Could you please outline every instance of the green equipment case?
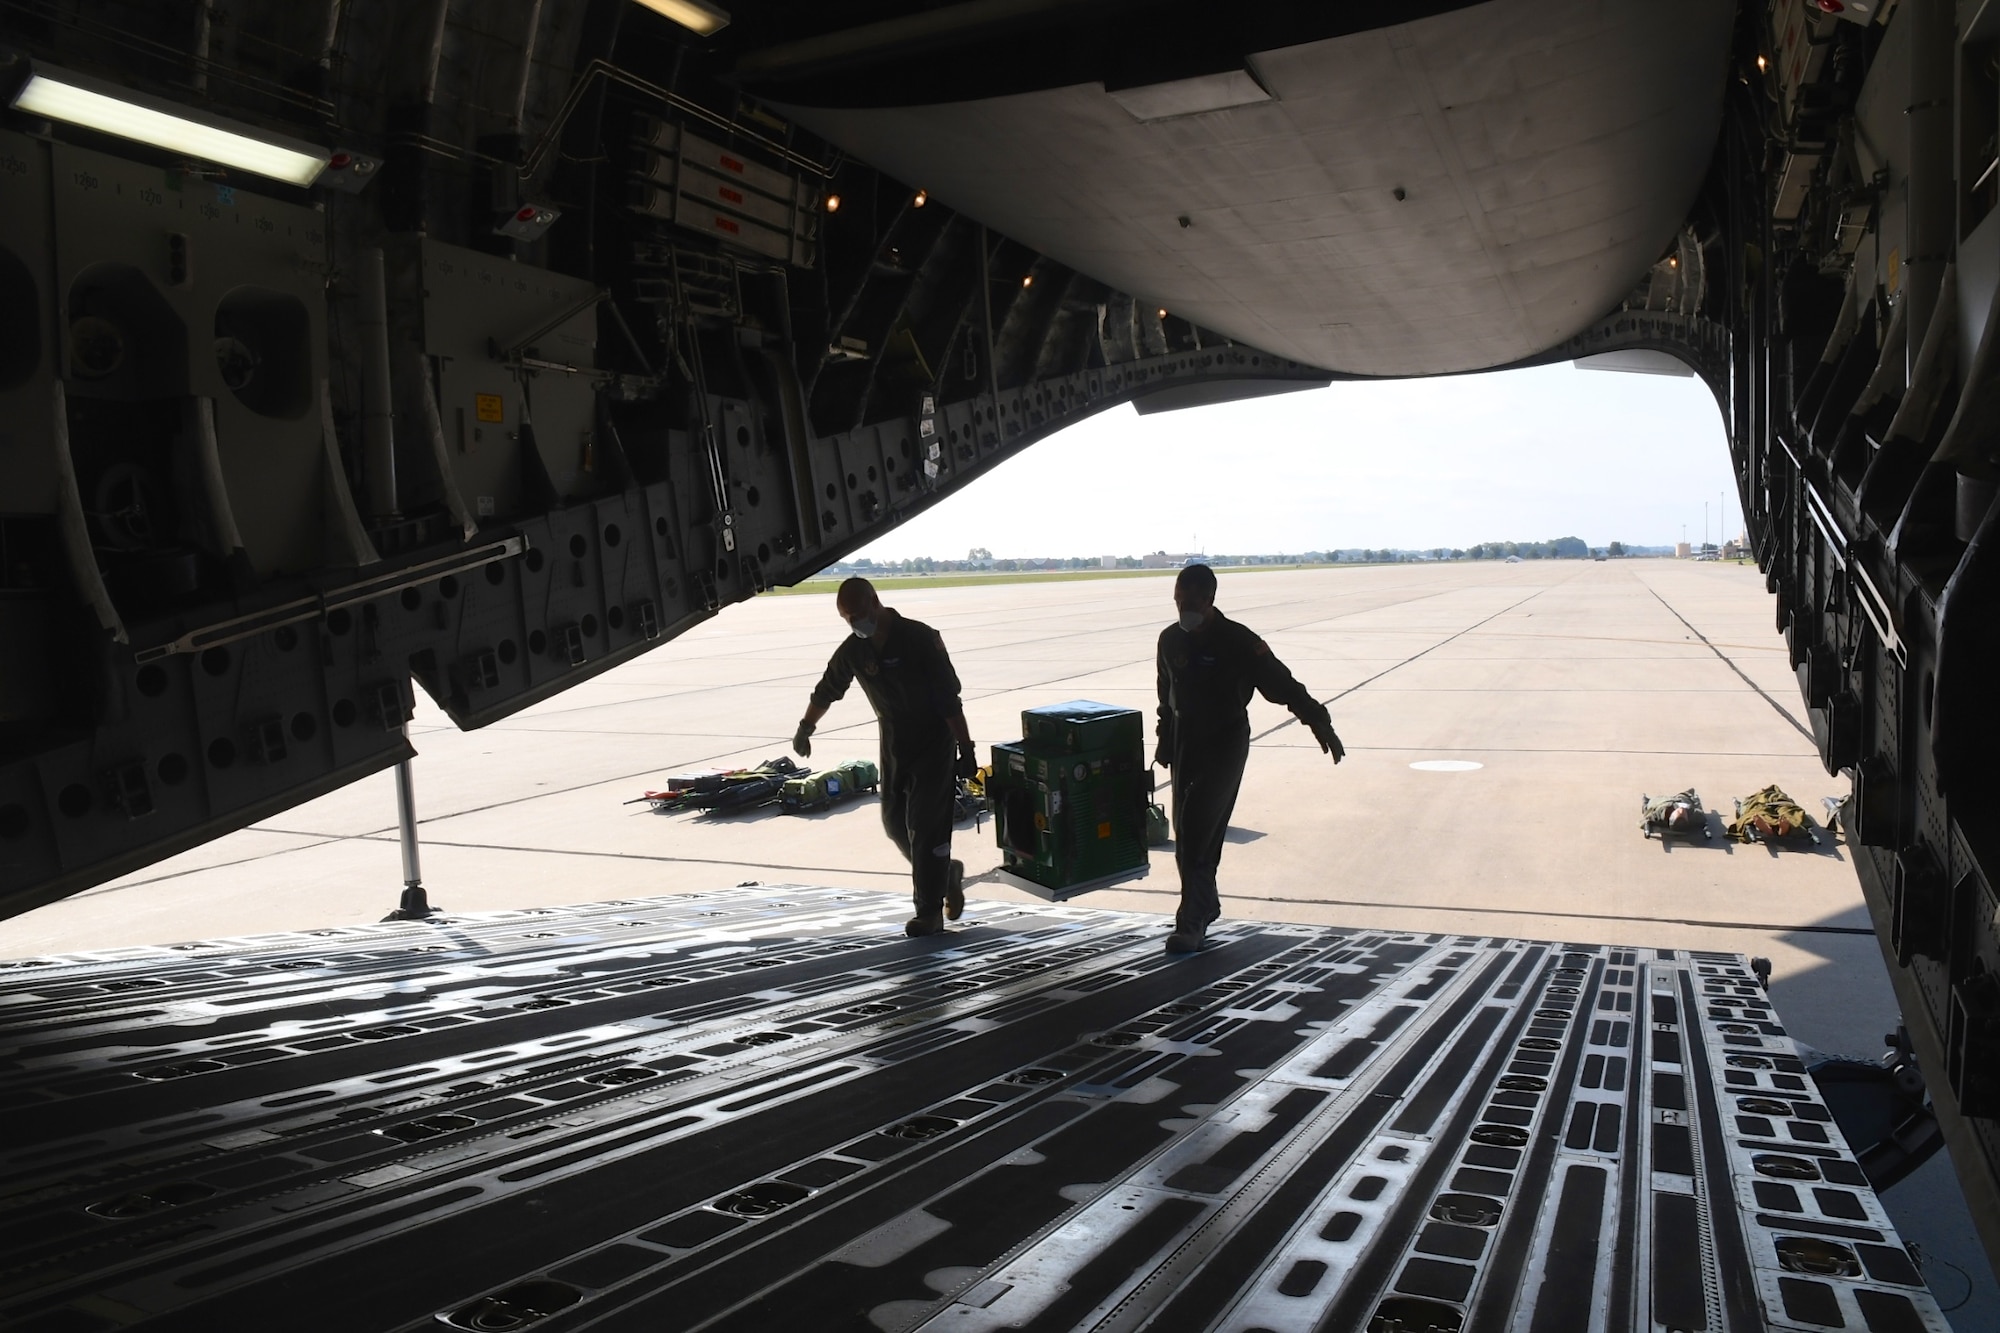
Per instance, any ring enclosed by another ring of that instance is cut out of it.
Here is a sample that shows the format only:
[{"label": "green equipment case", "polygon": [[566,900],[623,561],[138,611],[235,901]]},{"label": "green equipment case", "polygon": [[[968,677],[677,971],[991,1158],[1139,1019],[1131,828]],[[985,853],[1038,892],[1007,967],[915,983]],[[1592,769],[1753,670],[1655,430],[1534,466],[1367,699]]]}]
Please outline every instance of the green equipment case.
[{"label": "green equipment case", "polygon": [[1144,757],[1143,716],[1137,712],[1085,700],[1023,711],[1023,740],[992,747],[993,768],[987,787],[1005,870],[1028,890],[1053,901],[1144,875],[1148,867],[1147,809],[1153,781]]},{"label": "green equipment case", "polygon": [[1022,713],[1023,743],[1042,753],[1076,753],[1090,751],[1128,753],[1143,760],[1145,739],[1144,716],[1139,711],[1085,700],[1078,700],[1026,710]]}]

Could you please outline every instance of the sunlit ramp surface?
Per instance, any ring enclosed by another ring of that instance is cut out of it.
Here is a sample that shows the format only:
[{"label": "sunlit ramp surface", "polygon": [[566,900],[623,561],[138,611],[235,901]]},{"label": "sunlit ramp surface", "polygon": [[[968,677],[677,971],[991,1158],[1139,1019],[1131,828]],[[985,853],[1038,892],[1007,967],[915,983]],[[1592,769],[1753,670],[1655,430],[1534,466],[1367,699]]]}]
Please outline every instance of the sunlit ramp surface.
[{"label": "sunlit ramp surface", "polygon": [[920,945],[902,940],[894,897],[780,886],[16,961],[5,970],[0,1227],[8,1263],[0,1320],[19,1330],[251,1328],[334,1329],[1378,1329],[1865,1329],[1883,1333],[1947,1328],[1744,959],[1734,955],[1273,924],[1228,924],[1197,957],[1163,956],[1160,918],[1080,908],[986,906],[958,932]]}]

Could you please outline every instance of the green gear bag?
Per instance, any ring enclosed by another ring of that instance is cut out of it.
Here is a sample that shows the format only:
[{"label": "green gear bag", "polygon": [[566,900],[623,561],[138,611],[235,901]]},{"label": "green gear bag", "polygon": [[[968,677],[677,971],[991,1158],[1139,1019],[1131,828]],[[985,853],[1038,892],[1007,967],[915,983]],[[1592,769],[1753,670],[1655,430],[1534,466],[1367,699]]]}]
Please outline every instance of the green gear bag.
[{"label": "green gear bag", "polygon": [[879,770],[874,763],[864,760],[852,760],[836,766],[786,781],[779,790],[780,805],[788,812],[810,811],[825,808],[876,788],[879,784]]},{"label": "green gear bag", "polygon": [[1740,841],[1753,841],[1756,836],[1783,837],[1802,832],[1811,832],[1813,821],[1802,808],[1777,786],[1770,785],[1737,802],[1737,817],[1726,826],[1729,836]]},{"label": "green gear bag", "polygon": [[1697,792],[1691,788],[1673,795],[1645,799],[1642,812],[1642,830],[1658,829],[1681,832],[1696,832],[1706,828],[1706,813]]}]

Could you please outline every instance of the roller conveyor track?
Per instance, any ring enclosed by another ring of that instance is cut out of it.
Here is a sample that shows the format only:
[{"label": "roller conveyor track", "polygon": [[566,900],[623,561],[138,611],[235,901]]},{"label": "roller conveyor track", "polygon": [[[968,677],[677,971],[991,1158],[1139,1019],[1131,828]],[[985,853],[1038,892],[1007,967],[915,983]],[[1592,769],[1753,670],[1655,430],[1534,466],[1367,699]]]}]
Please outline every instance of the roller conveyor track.
[{"label": "roller conveyor track", "polygon": [[1740,956],[1231,922],[1194,958],[1163,956],[1160,918],[1077,907],[986,906],[943,938],[905,941],[896,898],[816,888],[772,887],[0,963],[0,1325],[29,1330],[803,1329],[1507,1330],[1831,1328],[1946,1333],[1946,1324]]}]

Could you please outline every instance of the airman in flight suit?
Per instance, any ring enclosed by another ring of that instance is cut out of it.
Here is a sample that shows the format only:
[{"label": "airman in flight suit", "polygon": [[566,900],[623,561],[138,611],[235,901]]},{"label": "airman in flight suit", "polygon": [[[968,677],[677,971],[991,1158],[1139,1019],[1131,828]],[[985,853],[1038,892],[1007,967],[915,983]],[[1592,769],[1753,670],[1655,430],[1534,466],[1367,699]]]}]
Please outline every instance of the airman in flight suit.
[{"label": "airman in flight suit", "polygon": [[1216,576],[1208,566],[1196,564],[1182,568],[1174,584],[1178,621],[1161,632],[1157,646],[1158,746],[1154,762],[1171,770],[1177,867],[1182,887],[1175,929],[1164,946],[1171,953],[1193,953],[1202,947],[1206,928],[1221,915],[1216,873],[1247,758],[1250,737],[1247,706],[1253,691],[1290,709],[1338,765],[1345,753],[1328,713],[1255,633],[1215,609]]},{"label": "airman in flight suit", "polygon": [[879,723],[881,812],[886,832],[912,866],[914,915],[905,928],[911,937],[940,933],[945,919],[957,920],[963,911],[963,865],[950,857],[957,779],[972,776],[978,762],[960,700],[960,685],[938,631],[882,605],[873,584],[856,576],[841,583],[835,606],[852,631],[833,655],[792,740],[795,753],[807,758],[816,724],[857,680],[873,707]]}]

